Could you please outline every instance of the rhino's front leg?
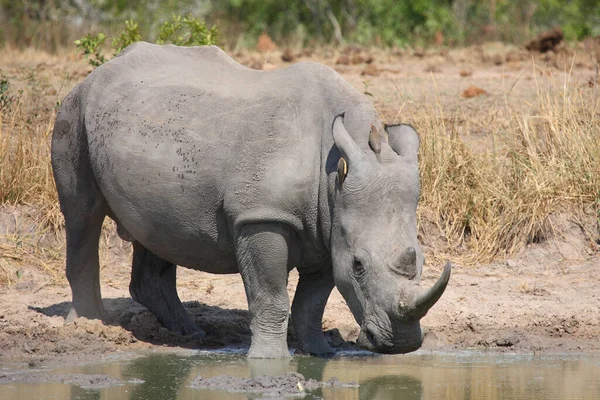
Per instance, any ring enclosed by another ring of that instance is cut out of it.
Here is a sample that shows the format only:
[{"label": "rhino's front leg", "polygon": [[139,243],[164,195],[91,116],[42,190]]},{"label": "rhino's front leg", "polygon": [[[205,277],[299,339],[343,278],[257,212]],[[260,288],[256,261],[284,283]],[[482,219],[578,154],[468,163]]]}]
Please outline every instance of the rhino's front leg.
[{"label": "rhino's front leg", "polygon": [[334,286],[332,270],[328,270],[309,273],[299,271],[299,280],[292,305],[292,322],[299,344],[299,348],[305,352],[316,355],[326,355],[334,352],[327,342],[323,334],[322,327],[322,319],[325,307],[330,294]]},{"label": "rhino's front leg", "polygon": [[289,297],[286,289],[287,285],[288,272],[290,235],[288,229],[277,224],[261,223],[248,225],[242,228],[237,240],[237,255],[239,268],[245,287],[248,303],[252,316],[250,328],[252,335],[251,344],[248,354],[248,358],[280,358],[291,357],[287,345],[287,333],[289,309]]}]

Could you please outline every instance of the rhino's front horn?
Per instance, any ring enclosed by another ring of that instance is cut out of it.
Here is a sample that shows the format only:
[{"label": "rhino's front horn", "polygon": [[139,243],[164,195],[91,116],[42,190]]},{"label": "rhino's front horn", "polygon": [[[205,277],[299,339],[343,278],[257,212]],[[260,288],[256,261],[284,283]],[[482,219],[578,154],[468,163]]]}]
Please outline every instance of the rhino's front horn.
[{"label": "rhino's front horn", "polygon": [[435,303],[437,302],[444,292],[450,279],[451,271],[451,265],[448,261],[441,276],[438,280],[430,289],[416,297],[412,309],[410,313],[412,317],[422,318]]}]

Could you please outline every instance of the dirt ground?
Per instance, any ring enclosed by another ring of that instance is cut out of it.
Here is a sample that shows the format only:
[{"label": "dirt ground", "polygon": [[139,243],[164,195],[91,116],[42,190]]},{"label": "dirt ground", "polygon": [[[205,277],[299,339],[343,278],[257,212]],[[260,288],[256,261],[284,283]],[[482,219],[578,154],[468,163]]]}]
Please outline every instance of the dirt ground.
[{"label": "dirt ground", "polygon": [[[221,276],[178,268],[179,295],[189,311],[209,336],[202,342],[178,337],[160,326],[152,314],[131,299],[128,292],[131,250],[129,244],[121,241],[108,224],[102,239],[101,256],[101,283],[105,305],[113,320],[109,324],[82,319],[64,326],[71,299],[63,268],[55,268],[64,263],[64,237],[62,233],[40,232],[35,225],[36,210],[30,206],[5,206],[0,207],[0,263],[13,274],[10,285],[0,286],[0,361],[24,359],[32,363],[93,358],[117,352],[177,348],[208,348],[249,345],[249,315],[243,286],[239,275]],[[532,243],[511,258],[486,265],[465,266],[455,262],[450,284],[442,298],[422,321],[425,333],[424,348],[450,350],[472,348],[519,352],[600,351],[600,255],[597,247],[581,225],[567,219],[558,224],[560,233],[540,243]],[[386,122],[397,122],[407,102],[436,101],[450,112],[465,104],[460,110],[475,113],[506,104],[508,92],[525,99],[535,95],[536,80],[549,74],[559,79],[568,75],[585,85],[596,77],[595,66],[582,47],[578,49],[583,54],[572,59],[557,53],[533,56],[525,50],[496,44],[466,49],[403,53],[326,51],[318,56],[299,52],[291,54],[295,61],[314,60],[324,61],[335,68],[358,89],[371,93]],[[66,90],[86,75],[88,68],[82,60],[32,54],[20,57],[6,53],[0,63],[5,74],[26,68],[38,70],[38,79],[67,71],[71,74],[68,83],[48,80],[49,87],[58,97],[66,95]],[[323,324],[330,340],[336,347],[351,347],[359,329],[339,293],[335,290],[329,299]],[[282,67],[281,52],[264,54],[239,52],[233,55],[247,65],[265,69]],[[430,287],[440,274],[442,265],[428,262],[424,267],[423,286]],[[484,127],[475,127],[465,134],[473,146],[485,146],[487,142]],[[291,300],[297,281],[297,273],[293,270],[288,285]],[[462,93],[471,85],[486,92],[475,91],[477,97],[469,98]],[[426,256],[434,250],[429,241],[424,248]],[[17,250],[24,246],[36,249],[24,253]],[[290,344],[294,348],[294,336],[290,332]]]},{"label": "dirt ground", "polygon": [[[213,348],[224,346],[248,346],[250,340],[248,311],[243,285],[238,275],[219,276],[180,268],[178,272],[179,293],[188,310],[209,335],[203,343],[178,337],[160,326],[152,314],[131,299],[128,293],[130,252],[128,244],[110,234],[110,244],[103,248],[102,285],[104,302],[113,320],[110,324],[81,319],[70,325],[63,324],[70,305],[70,290],[63,276],[54,277],[36,268],[20,267],[19,282],[0,289],[0,359],[26,359],[35,362],[43,360],[86,359],[121,351],[156,350],[166,347]],[[571,242],[551,241],[543,244],[534,244],[508,262],[468,268],[455,265],[450,283],[443,297],[421,322],[426,333],[424,348],[447,350],[474,348],[521,352],[600,351],[600,276],[598,272],[600,257],[578,255]],[[340,294],[335,290],[329,299],[323,323],[334,346],[352,347],[341,339],[354,340],[358,333],[358,327]],[[425,265],[423,286],[431,286],[440,274],[441,266]],[[292,271],[288,286],[291,300],[297,281],[297,273]],[[573,226],[570,240],[580,238]],[[290,345],[295,344],[290,332]]]}]

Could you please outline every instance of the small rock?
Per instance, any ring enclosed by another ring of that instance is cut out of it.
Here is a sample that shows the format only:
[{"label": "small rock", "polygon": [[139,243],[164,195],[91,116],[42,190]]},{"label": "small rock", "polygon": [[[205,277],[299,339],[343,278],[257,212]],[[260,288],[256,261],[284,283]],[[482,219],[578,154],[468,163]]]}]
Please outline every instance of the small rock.
[{"label": "small rock", "polygon": [[380,75],[381,71],[379,70],[375,64],[367,64],[361,73],[361,75],[377,76]]},{"label": "small rock", "polygon": [[506,261],[506,265],[511,268],[515,268],[517,267],[517,263],[513,260],[511,259],[509,259]]},{"label": "small rock", "polygon": [[294,61],[296,57],[295,56],[290,48],[287,48],[283,53],[281,57],[282,61],[287,62],[292,62]]},{"label": "small rock", "polygon": [[472,71],[468,70],[461,70],[459,73],[460,76],[463,77],[468,77],[472,75],[473,73]]},{"label": "small rock", "polygon": [[489,94],[488,92],[481,88],[471,85],[463,92],[461,96],[464,98],[469,98],[476,97]]},{"label": "small rock", "polygon": [[338,65],[349,65],[351,64],[351,60],[349,56],[347,55],[340,55],[337,60],[336,63]]}]

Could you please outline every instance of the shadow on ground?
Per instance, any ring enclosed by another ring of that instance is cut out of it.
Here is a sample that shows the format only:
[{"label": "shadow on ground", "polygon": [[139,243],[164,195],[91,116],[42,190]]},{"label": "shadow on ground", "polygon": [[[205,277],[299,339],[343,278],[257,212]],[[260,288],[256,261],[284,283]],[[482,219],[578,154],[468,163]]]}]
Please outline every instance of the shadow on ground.
[{"label": "shadow on ground", "polygon": [[[199,340],[190,336],[181,336],[163,327],[151,312],[131,298],[108,298],[103,300],[105,307],[111,318],[111,321],[103,321],[106,325],[122,328],[131,333],[135,339],[155,345],[199,349],[214,349],[226,347],[238,347],[242,348],[250,346],[251,341],[250,322],[251,316],[249,310],[229,309],[207,305],[197,301],[183,302],[185,308],[198,325],[207,333],[207,337]],[[71,302],[63,302],[44,307],[29,306],[28,308],[49,317],[66,317],[71,307]],[[325,331],[326,337],[332,347],[339,350],[352,350],[357,349],[356,344],[344,340],[337,329]],[[297,341],[290,323],[288,330],[288,344],[294,349],[297,345]]]}]

